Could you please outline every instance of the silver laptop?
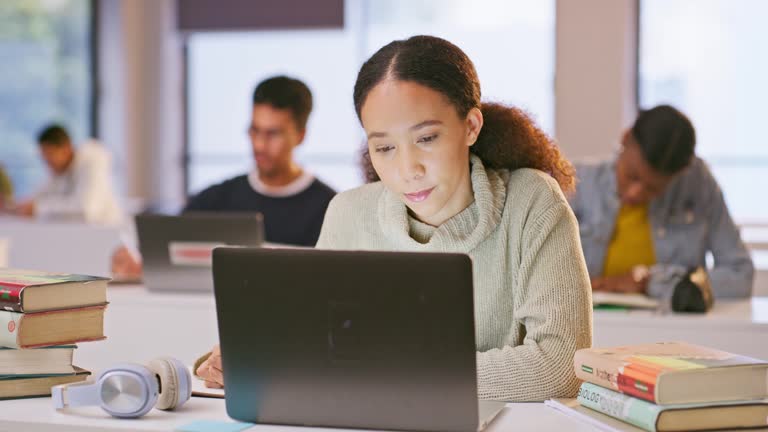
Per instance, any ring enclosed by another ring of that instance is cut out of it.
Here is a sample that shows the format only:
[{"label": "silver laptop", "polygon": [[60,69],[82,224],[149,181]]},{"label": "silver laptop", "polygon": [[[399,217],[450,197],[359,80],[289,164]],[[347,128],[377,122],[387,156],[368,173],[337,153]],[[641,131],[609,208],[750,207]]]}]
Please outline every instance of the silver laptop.
[{"label": "silver laptop", "polygon": [[137,215],[135,219],[140,251],[143,262],[144,284],[151,291],[166,291],[211,292],[213,288],[211,269],[212,250],[217,246],[260,246],[264,238],[264,232],[262,215],[258,213],[201,213],[186,213],[180,216],[150,215]]},{"label": "silver laptop", "polygon": [[218,248],[213,253],[213,270],[220,342],[224,364],[227,412],[232,418],[247,422],[373,429],[457,432],[478,431],[488,424],[505,405],[500,402],[478,402],[471,260],[466,255],[447,254],[236,248]]}]

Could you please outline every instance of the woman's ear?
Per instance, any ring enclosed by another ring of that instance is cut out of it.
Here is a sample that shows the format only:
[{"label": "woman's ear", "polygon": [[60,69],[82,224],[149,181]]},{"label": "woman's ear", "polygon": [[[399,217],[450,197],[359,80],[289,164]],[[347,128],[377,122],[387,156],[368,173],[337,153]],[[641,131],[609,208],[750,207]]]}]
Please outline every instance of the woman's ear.
[{"label": "woman's ear", "polygon": [[483,117],[482,113],[480,109],[475,107],[471,109],[468,113],[466,118],[467,126],[467,146],[472,146],[476,142],[483,125]]}]

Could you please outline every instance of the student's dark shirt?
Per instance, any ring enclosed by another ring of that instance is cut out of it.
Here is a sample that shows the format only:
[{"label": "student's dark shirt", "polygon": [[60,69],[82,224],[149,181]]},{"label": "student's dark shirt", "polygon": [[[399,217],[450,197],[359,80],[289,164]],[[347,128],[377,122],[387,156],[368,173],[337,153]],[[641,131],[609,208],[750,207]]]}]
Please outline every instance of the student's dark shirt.
[{"label": "student's dark shirt", "polygon": [[258,212],[262,213],[264,220],[265,236],[266,242],[303,246],[314,246],[318,240],[326,209],[336,192],[317,178],[305,189],[294,195],[283,197],[268,196],[258,192],[251,186],[247,175],[242,175],[207,188],[189,200],[183,211]]}]

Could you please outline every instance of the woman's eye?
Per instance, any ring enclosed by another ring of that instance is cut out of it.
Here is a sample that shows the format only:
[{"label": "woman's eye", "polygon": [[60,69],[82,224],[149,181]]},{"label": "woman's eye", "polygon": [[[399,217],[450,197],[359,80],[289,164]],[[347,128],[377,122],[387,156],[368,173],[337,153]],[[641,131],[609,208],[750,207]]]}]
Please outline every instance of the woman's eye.
[{"label": "woman's eye", "polygon": [[417,140],[418,143],[428,143],[433,141],[437,138],[437,134],[433,134],[428,136],[422,137]]},{"label": "woman's eye", "polygon": [[393,149],[395,147],[391,146],[380,146],[382,147],[378,147],[374,150],[378,153],[385,153]]}]

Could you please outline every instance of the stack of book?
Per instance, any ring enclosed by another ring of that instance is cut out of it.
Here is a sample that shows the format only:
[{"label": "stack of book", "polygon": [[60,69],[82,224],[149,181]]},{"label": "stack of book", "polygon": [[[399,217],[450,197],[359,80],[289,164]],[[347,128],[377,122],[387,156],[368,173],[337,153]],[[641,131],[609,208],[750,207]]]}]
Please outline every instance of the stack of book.
[{"label": "stack of book", "polygon": [[[583,380],[576,402],[580,406],[651,432],[708,430],[764,427],[768,426],[768,362],[713,349],[680,342],[668,342],[652,344],[617,347],[604,349],[596,348],[578,350],[574,358],[576,376]],[[599,421],[600,416],[591,416]]]},{"label": "stack of book", "polygon": [[56,274],[25,270],[0,269],[0,345],[0,399],[50,395],[51,386],[86,380],[90,372],[73,365],[73,353],[78,342],[104,340],[104,314],[107,302],[106,298],[107,278],[68,274]]}]

